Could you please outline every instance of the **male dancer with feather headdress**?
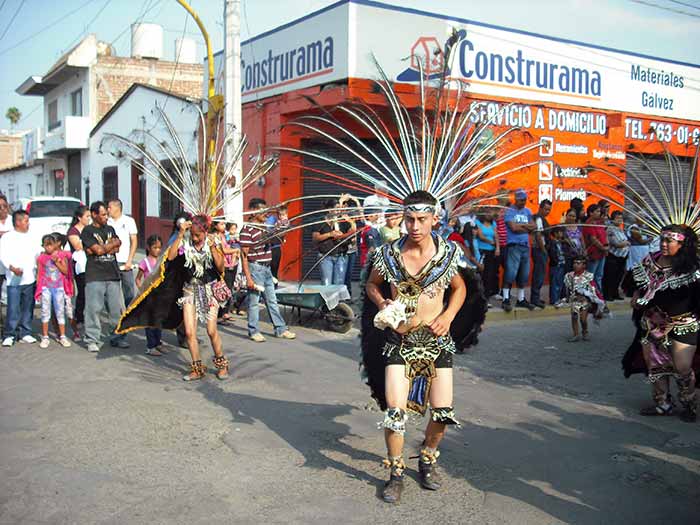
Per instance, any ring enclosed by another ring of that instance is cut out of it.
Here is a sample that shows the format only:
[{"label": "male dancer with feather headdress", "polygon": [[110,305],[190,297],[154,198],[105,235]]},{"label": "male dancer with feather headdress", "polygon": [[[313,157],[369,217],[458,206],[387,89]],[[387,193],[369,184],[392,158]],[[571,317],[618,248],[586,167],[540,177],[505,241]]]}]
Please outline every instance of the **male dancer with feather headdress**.
[{"label": "male dancer with feather headdress", "polygon": [[[385,417],[381,425],[384,429],[388,455],[384,465],[392,471],[382,494],[384,501],[398,504],[403,489],[405,464],[403,457],[404,433],[409,409],[424,414],[429,402],[431,413],[418,463],[421,487],[430,490],[440,489],[440,483],[435,466],[439,454],[438,447],[448,425],[458,424],[452,407],[453,395],[452,358],[456,348],[449,329],[465,302],[466,284],[459,270],[463,263],[462,252],[455,243],[445,240],[432,232],[438,221],[438,201],[426,191],[415,191],[404,199],[404,218],[407,234],[392,243],[383,245],[376,253],[366,287],[366,296],[375,308],[366,303],[363,315],[363,349],[370,385],[385,411]],[[378,311],[372,322],[376,328],[385,328],[383,349],[371,347],[382,339],[367,326],[368,318]],[[384,372],[384,391],[380,393],[381,383],[376,376]],[[379,370],[379,351],[383,357],[386,368]],[[444,295],[449,287],[451,292],[448,298]]]}]

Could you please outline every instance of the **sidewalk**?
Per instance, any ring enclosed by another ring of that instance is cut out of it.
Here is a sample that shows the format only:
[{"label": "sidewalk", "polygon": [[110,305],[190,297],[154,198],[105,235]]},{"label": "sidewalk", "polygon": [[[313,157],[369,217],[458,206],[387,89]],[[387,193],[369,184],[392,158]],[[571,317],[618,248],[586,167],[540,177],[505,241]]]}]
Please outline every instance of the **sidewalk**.
[{"label": "sidewalk", "polygon": [[[570,316],[570,310],[568,306],[560,308],[556,308],[548,304],[544,309],[535,308],[531,311],[527,309],[519,308],[515,308],[510,312],[505,312],[501,306],[501,301],[491,300],[489,309],[486,318],[487,322],[504,322],[565,316]],[[631,309],[629,304],[629,300],[624,300],[607,303],[612,316],[627,316],[631,315]],[[353,301],[350,303],[357,317],[355,326],[359,328],[359,316],[361,312],[361,303],[359,299],[361,296],[359,283],[353,281]],[[299,282],[280,282],[280,286],[298,286]],[[544,286],[541,293],[541,297],[548,297],[549,293],[548,286]],[[306,281],[305,284],[314,285],[319,285],[318,281]],[[530,298],[530,291],[528,287],[525,294],[526,298]]]}]

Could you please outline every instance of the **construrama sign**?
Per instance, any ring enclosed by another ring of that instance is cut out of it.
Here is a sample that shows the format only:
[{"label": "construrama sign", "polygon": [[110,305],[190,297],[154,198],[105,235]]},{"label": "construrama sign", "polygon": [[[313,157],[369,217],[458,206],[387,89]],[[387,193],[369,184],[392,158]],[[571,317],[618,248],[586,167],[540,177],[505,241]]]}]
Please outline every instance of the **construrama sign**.
[{"label": "construrama sign", "polygon": [[278,85],[285,82],[290,83],[332,72],[334,64],[334,41],[332,36],[327,36],[323,40],[319,39],[290,49],[278,50],[267,49],[261,60],[249,62],[241,59],[242,83],[242,93],[247,94],[262,91],[269,87]]},{"label": "construrama sign", "polygon": [[[361,4],[356,6],[357,11],[356,62],[350,76],[376,78],[374,63],[370,57],[375,53],[389,77],[405,82],[416,82],[420,76],[419,69],[430,78],[437,78],[445,67],[450,77],[463,79],[472,93],[490,96],[530,100],[700,121],[700,66],[644,57],[531,34],[488,26],[435,14],[398,10]],[[445,63],[444,50],[448,37],[452,40],[452,58]],[[387,16],[391,16],[391,24],[385,22]]]},{"label": "construrama sign", "polygon": [[[477,49],[474,43],[469,39],[465,30],[460,30],[457,34],[459,39],[455,63],[459,68],[459,76],[468,79],[473,79],[529,88],[535,88],[553,92],[597,96],[601,96],[601,74],[598,70],[572,66],[565,64],[536,59],[527,49],[517,48],[511,55]],[[417,81],[420,75],[414,60],[410,67],[397,76],[398,81]],[[441,73],[431,72],[433,78]],[[411,52],[415,53],[416,45]]]}]

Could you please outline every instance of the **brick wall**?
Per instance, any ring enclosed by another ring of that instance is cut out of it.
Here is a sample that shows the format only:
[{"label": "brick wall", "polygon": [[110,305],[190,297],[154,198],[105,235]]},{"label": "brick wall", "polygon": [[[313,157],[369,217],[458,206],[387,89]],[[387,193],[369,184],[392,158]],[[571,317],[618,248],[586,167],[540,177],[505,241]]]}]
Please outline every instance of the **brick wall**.
[{"label": "brick wall", "polygon": [[195,98],[201,98],[203,81],[203,66],[199,64],[182,64],[164,61],[123,57],[100,56],[92,71],[95,76],[97,110],[96,121],[99,121],[122,95],[136,82],[151,85],[183,95]]},{"label": "brick wall", "polygon": [[23,151],[22,138],[18,137],[0,136],[0,169],[2,169],[18,165],[22,162]]}]

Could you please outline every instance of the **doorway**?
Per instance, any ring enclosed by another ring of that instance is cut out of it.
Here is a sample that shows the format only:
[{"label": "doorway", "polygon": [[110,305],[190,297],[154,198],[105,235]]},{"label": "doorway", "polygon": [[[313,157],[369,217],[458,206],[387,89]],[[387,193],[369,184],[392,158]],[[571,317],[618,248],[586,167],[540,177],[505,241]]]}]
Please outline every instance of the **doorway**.
[{"label": "doorway", "polygon": [[76,153],[68,156],[68,196],[80,199],[82,198],[81,185],[82,178],[81,169],[81,153]]},{"label": "doorway", "polygon": [[138,240],[138,247],[145,248],[146,233],[145,230],[145,224],[147,209],[146,177],[138,167],[132,163],[131,166],[131,214],[137,226],[138,232],[137,236]]}]

